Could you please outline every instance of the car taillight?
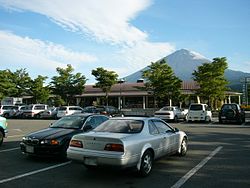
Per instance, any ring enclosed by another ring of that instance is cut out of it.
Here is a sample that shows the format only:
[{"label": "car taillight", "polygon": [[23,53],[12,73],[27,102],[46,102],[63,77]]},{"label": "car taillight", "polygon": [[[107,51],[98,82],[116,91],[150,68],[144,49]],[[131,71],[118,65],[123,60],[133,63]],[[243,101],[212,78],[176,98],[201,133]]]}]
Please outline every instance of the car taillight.
[{"label": "car taillight", "polygon": [[81,141],[77,140],[71,140],[70,142],[70,146],[73,147],[83,148],[83,145]]},{"label": "car taillight", "polygon": [[58,141],[54,139],[52,140],[51,140],[50,144],[53,145],[59,145],[59,141]]},{"label": "car taillight", "polygon": [[114,144],[110,143],[112,144],[106,144],[104,150],[109,151],[124,152],[124,146],[121,144]]}]

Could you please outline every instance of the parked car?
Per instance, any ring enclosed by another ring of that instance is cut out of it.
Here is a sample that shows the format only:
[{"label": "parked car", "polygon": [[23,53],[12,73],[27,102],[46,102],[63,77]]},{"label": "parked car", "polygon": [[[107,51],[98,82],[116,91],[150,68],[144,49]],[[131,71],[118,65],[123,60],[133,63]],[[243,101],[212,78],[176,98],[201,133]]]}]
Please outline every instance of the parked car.
[{"label": "parked car", "polygon": [[235,122],[239,124],[241,124],[245,122],[245,111],[242,109],[241,109],[239,105],[235,103],[231,103],[233,104],[224,104],[221,108],[220,112],[219,113],[219,123],[231,122]]},{"label": "parked car", "polygon": [[83,114],[73,114],[75,115],[65,116],[60,119],[56,121],[48,128],[28,134],[28,135],[24,136],[22,142],[20,143],[20,147],[23,154],[27,154],[33,156],[58,156],[63,159],[66,158],[66,150],[68,147],[71,137],[76,134],[89,131],[94,128],[95,128],[103,122],[109,119],[105,115]]},{"label": "parked car", "polygon": [[46,110],[39,113],[39,117],[43,119],[56,119],[57,118],[57,114],[59,107],[53,107],[49,108]]},{"label": "parked car", "polygon": [[23,110],[24,110],[28,107],[24,105],[25,106],[16,106],[12,108],[9,114],[9,117],[14,118],[21,118],[22,116]]},{"label": "parked car", "polygon": [[113,106],[104,106],[100,105],[98,106],[88,106],[84,108],[83,107],[83,112],[92,113],[98,113],[110,116],[111,117],[119,116],[123,116],[123,112],[122,114],[121,111],[117,108]]},{"label": "parked car", "polygon": [[188,111],[188,115],[187,119],[189,122],[194,121],[200,121],[211,122],[212,118],[212,113],[210,107],[206,104],[201,104],[194,103],[190,104]]},{"label": "parked car", "polygon": [[105,122],[95,129],[94,130],[84,134],[79,134],[72,137],[67,153],[67,157],[72,160],[82,163],[88,168],[92,168],[98,166],[114,166],[123,168],[130,167],[135,167],[141,176],[146,176],[151,172],[153,165],[153,160],[154,160],[165,155],[177,153],[182,156],[186,154],[188,137],[184,132],[172,127],[164,121],[158,118],[150,117],[152,118],[144,117],[114,117]]},{"label": "parked car", "polygon": [[44,104],[30,104],[32,105],[28,105],[27,108],[24,109],[22,114],[23,118],[41,118],[39,117],[40,115],[39,113],[43,111],[48,109],[48,105]]},{"label": "parked car", "polygon": [[8,134],[7,127],[7,123],[6,118],[0,116],[0,146],[1,146],[5,137],[7,137],[7,132]]},{"label": "parked car", "polygon": [[81,113],[83,109],[79,106],[62,106],[60,107],[59,108],[57,114],[57,118],[60,118],[64,116],[71,115],[75,113]]},{"label": "parked car", "polygon": [[0,108],[0,116],[2,116],[6,118],[9,118],[10,117],[10,113],[12,109],[16,107],[15,105],[1,105]]},{"label": "parked car", "polygon": [[166,106],[162,108],[154,113],[154,116],[160,118],[164,120],[174,120],[176,122],[180,119],[186,120],[187,115],[188,111],[186,110],[182,110],[178,107],[174,106]]}]

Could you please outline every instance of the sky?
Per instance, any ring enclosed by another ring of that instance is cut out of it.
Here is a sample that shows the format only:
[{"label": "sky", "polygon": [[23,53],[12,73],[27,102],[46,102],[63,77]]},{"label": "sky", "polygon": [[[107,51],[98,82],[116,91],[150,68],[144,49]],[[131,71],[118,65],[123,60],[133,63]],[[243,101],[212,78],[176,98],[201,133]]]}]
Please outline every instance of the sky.
[{"label": "sky", "polygon": [[227,57],[229,69],[237,70],[250,73],[250,0],[245,0],[0,0],[0,70],[9,69],[13,71],[24,67],[31,77],[35,78],[39,75],[51,77],[58,75],[56,71],[57,66],[64,68],[70,63],[75,69],[74,73],[80,72],[88,79],[87,84],[95,83],[95,79],[91,74],[91,70],[102,67],[110,71],[115,71],[121,78],[131,74],[170,54],[179,49],[187,49],[201,54],[210,60],[216,57]]}]

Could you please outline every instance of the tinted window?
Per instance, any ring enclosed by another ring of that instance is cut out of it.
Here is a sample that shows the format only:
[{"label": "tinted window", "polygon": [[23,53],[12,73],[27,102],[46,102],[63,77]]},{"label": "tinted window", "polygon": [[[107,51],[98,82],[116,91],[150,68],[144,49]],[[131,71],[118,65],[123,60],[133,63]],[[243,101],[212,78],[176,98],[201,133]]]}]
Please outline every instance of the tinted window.
[{"label": "tinted window", "polygon": [[196,104],[198,105],[192,105],[190,106],[190,110],[192,110],[197,111],[202,110],[202,105]]},{"label": "tinted window", "polygon": [[95,129],[94,130],[98,132],[104,132],[121,133],[129,133],[129,134],[133,133],[137,133],[141,132],[142,128],[143,128],[144,122],[139,120],[128,120],[110,119],[99,126]]},{"label": "tinted window", "polygon": [[61,107],[57,110],[62,111],[66,111],[67,109],[67,107]]},{"label": "tinted window", "polygon": [[13,106],[3,106],[3,108],[1,109],[8,110],[9,110],[13,108]]},{"label": "tinted window", "polygon": [[36,106],[35,105],[34,110],[41,110],[45,109],[45,106],[43,105],[38,105],[40,106]]}]

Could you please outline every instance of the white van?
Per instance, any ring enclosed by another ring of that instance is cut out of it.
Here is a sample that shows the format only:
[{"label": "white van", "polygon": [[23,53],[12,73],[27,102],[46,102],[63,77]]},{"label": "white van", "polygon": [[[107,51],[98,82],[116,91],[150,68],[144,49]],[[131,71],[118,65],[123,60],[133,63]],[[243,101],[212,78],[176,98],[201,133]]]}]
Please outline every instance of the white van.
[{"label": "white van", "polygon": [[81,107],[77,106],[63,106],[59,107],[59,108],[57,112],[57,118],[61,118],[61,117],[77,113],[81,113],[83,110]]},{"label": "white van", "polygon": [[31,104],[27,106],[28,107],[24,109],[22,115],[23,118],[39,118],[40,114],[39,113],[48,109],[48,105],[42,104]]},{"label": "white van", "polygon": [[210,108],[207,104],[203,104],[193,103],[189,106],[188,112],[188,116],[187,118],[188,122],[195,121],[200,121],[211,122],[212,118],[212,113]]}]

